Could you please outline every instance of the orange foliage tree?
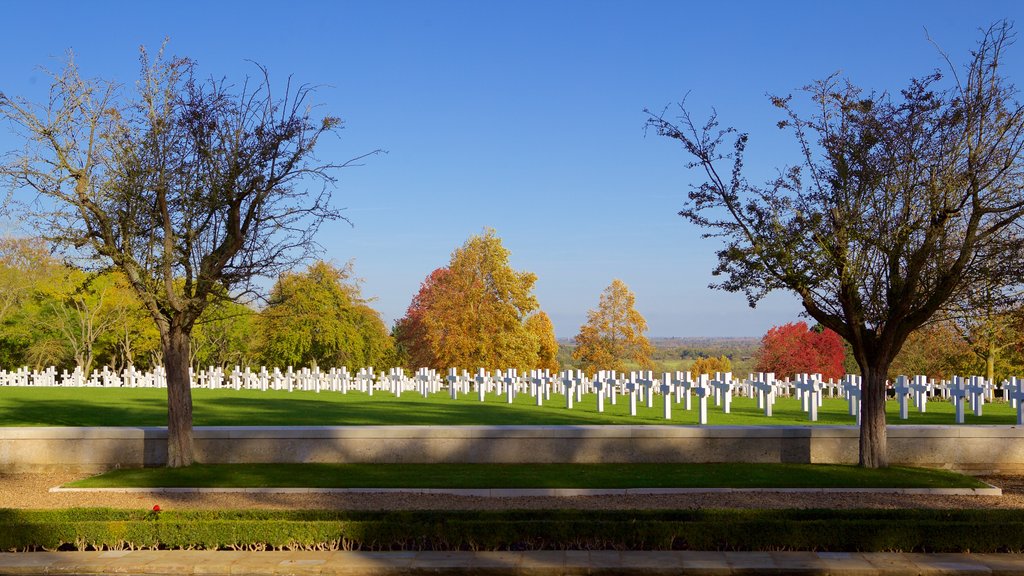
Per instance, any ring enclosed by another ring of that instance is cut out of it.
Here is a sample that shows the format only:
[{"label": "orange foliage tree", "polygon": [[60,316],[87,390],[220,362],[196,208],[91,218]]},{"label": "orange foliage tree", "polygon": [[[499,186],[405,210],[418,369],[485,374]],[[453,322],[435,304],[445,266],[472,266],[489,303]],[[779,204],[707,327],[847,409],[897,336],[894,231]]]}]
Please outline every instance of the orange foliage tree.
[{"label": "orange foliage tree", "polygon": [[890,380],[900,375],[925,375],[931,378],[947,379],[955,375],[972,375],[977,368],[970,344],[964,339],[955,326],[948,322],[936,322],[922,327],[909,336],[903,347],[890,366],[889,373]]},{"label": "orange foliage tree", "polygon": [[[487,229],[483,234],[473,236],[453,252],[448,266],[436,270],[427,278],[402,319],[396,324],[396,339],[408,355],[410,368],[425,366],[438,369],[457,368],[472,370],[479,367],[494,369],[516,368],[526,370],[541,366],[542,340],[555,340],[549,319],[545,327],[542,320],[535,320],[533,331],[528,326],[529,319],[537,316],[538,304],[532,292],[536,277],[533,273],[514,271],[509,264],[509,253],[493,230]],[[541,337],[542,327],[548,333]]]},{"label": "orange foliage tree", "polygon": [[588,311],[588,319],[575,338],[576,347],[573,352],[573,357],[582,363],[585,371],[608,370],[625,371],[627,359],[642,368],[653,368],[651,345],[644,334],[647,329],[646,319],[635,309],[635,294],[620,280],[616,279],[600,295],[598,308]]},{"label": "orange foliage tree", "polygon": [[717,372],[732,372],[731,360],[724,355],[720,357],[698,357],[690,366],[688,370],[692,376],[696,377],[702,374],[706,374],[713,375]]},{"label": "orange foliage tree", "polygon": [[552,323],[546,312],[539,311],[528,317],[525,324],[528,331],[535,336],[537,343],[537,359],[535,366],[540,369],[547,369],[556,373],[559,369],[557,358],[559,348]]}]

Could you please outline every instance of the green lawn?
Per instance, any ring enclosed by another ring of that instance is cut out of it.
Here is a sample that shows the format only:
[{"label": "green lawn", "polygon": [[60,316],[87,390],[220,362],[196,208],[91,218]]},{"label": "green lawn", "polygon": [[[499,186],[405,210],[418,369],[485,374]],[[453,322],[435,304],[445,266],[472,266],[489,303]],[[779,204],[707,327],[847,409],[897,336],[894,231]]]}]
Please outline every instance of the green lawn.
[{"label": "green lawn", "polygon": [[[529,395],[519,395],[511,406],[494,395],[481,404],[474,394],[452,401],[445,392],[426,398],[410,392],[399,398],[378,391],[372,398],[363,393],[301,392],[194,389],[193,393],[195,426],[380,425],[571,425],[594,424],[697,424],[696,398],[689,412],[680,404],[673,407],[672,421],[663,420],[660,395],[651,409],[639,404],[637,417],[628,415],[628,399],[620,398],[616,406],[606,401],[605,413],[597,413],[595,397],[587,394],[572,410],[566,410],[564,396],[553,394],[544,407],[537,407]],[[161,389],[128,389],[33,387],[0,387],[0,426],[166,426],[166,391]],[[733,398],[731,414],[725,414],[709,400],[709,425],[811,425],[796,399],[783,397],[776,402],[771,419],[756,409],[755,399]],[[909,420],[899,420],[896,401],[887,402],[888,421],[892,424],[954,424],[954,409],[949,402],[929,401],[927,414],[918,414],[912,406]],[[1004,401],[985,405],[983,417],[975,417],[967,410],[966,424],[1016,424],[1015,412]],[[854,425],[855,419],[847,414],[846,401],[826,398],[818,413],[818,425]]]},{"label": "green lawn", "polygon": [[867,469],[843,465],[714,463],[710,464],[326,464],[200,464],[178,469],[160,468],[120,469],[71,483],[67,487],[301,487],[324,488],[698,488],[715,487],[738,488],[846,488],[853,487],[876,488],[977,488],[986,486],[973,478],[943,470],[895,467],[884,469]]}]

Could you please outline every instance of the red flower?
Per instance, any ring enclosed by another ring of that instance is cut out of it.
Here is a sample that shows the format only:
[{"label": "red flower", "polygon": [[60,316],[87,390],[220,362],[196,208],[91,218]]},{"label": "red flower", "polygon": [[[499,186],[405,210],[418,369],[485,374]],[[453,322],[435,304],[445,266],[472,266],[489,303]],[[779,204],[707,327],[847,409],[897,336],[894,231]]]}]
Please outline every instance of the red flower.
[{"label": "red flower", "polygon": [[152,509],[155,512],[160,512],[161,510],[160,506],[157,504],[158,505],[154,505]]}]

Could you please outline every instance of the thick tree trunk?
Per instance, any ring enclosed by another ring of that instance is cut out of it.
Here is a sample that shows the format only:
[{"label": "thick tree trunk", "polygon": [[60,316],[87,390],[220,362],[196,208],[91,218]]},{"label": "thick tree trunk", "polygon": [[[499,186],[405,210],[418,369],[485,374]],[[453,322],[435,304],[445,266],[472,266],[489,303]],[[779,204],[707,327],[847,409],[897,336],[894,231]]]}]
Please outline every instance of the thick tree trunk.
[{"label": "thick tree trunk", "polygon": [[162,345],[167,379],[168,409],[168,467],[181,467],[191,465],[194,461],[194,448],[192,424],[192,406],[189,356],[190,342],[189,335],[179,326],[172,323],[168,333],[162,336]]},{"label": "thick tree trunk", "polygon": [[885,408],[886,396],[886,383],[889,361],[881,362],[876,361],[872,367],[867,370],[863,377],[863,385],[861,401],[861,413],[859,462],[860,466],[871,468],[883,468],[888,466],[886,418]]}]

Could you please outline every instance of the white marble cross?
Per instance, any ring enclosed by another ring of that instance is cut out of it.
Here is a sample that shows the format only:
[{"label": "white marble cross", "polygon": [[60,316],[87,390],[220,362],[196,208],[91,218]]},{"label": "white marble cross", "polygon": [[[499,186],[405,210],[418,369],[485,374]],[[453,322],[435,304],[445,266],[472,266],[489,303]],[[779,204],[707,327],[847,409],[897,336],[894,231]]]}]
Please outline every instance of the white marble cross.
[{"label": "white marble cross", "polygon": [[953,376],[948,388],[950,397],[955,407],[955,420],[957,424],[964,424],[964,405],[965,397],[968,395],[967,384],[964,379],[959,376]]},{"label": "white marble cross", "polygon": [[753,389],[757,391],[757,405],[758,409],[763,410],[766,417],[771,417],[776,394],[775,387],[775,374],[771,372],[767,373],[760,373],[751,374],[748,382]]},{"label": "white marble cross", "polygon": [[861,421],[861,412],[860,408],[862,393],[862,376],[853,374],[848,374],[844,376],[842,381],[844,394],[845,394],[849,405],[849,414],[856,417],[857,424],[860,425]]},{"label": "white marble cross", "polygon": [[512,368],[507,370],[506,375],[504,380],[507,404],[513,404],[519,379],[517,369]]},{"label": "white marble cross", "polygon": [[701,374],[692,388],[698,399],[698,425],[707,425],[707,398],[710,391],[708,386],[709,378],[709,374]]},{"label": "white marble cross", "polygon": [[1017,377],[1011,377],[1008,381],[1004,382],[1004,389],[1007,396],[1012,405],[1016,409],[1017,423],[1018,426],[1024,426],[1024,380]]},{"label": "white marble cross", "polygon": [[732,380],[732,376],[731,372],[716,372],[714,379],[710,380],[710,386],[714,389],[714,393],[716,405],[722,405],[724,413],[729,414],[731,411],[731,404],[732,392],[734,384]]},{"label": "white marble cross", "polygon": [[625,386],[629,396],[630,414],[632,416],[636,416],[637,412],[637,399],[638,385],[635,372],[631,372],[629,377],[626,381]]},{"label": "white marble cross", "polygon": [[899,418],[904,420],[908,419],[908,396],[911,390],[907,376],[901,375],[896,378],[894,386],[894,391],[899,407]]},{"label": "white marble cross", "polygon": [[596,394],[597,413],[604,413],[604,403],[605,381],[606,375],[605,371],[601,370],[593,377],[593,384]]},{"label": "white marble cross", "polygon": [[967,391],[970,397],[971,405],[975,416],[982,416],[983,407],[988,387],[985,378],[978,376],[971,376],[968,380]]},{"label": "white marble cross", "polygon": [[489,380],[489,376],[484,368],[478,368],[477,374],[474,379],[477,386],[479,401],[484,403],[485,399],[486,390]]},{"label": "white marble cross", "polygon": [[560,379],[565,391],[566,405],[567,409],[572,409],[573,407],[574,394],[575,388],[579,382],[575,377],[576,375],[573,370],[565,370],[561,373],[561,377]]},{"label": "white marble cross", "polygon": [[920,413],[927,413],[927,408],[928,396],[932,389],[932,385],[927,376],[921,375],[915,375],[910,386],[913,393],[915,407],[917,408]]},{"label": "white marble cross", "polygon": [[644,395],[646,402],[647,408],[653,408],[653,388],[656,382],[653,377],[653,371],[640,371],[640,377],[636,383],[643,387]]},{"label": "white marble cross", "polygon": [[661,392],[663,396],[663,415],[665,420],[671,420],[671,411],[673,396],[673,387],[672,376],[669,372],[665,372],[662,377]]}]

